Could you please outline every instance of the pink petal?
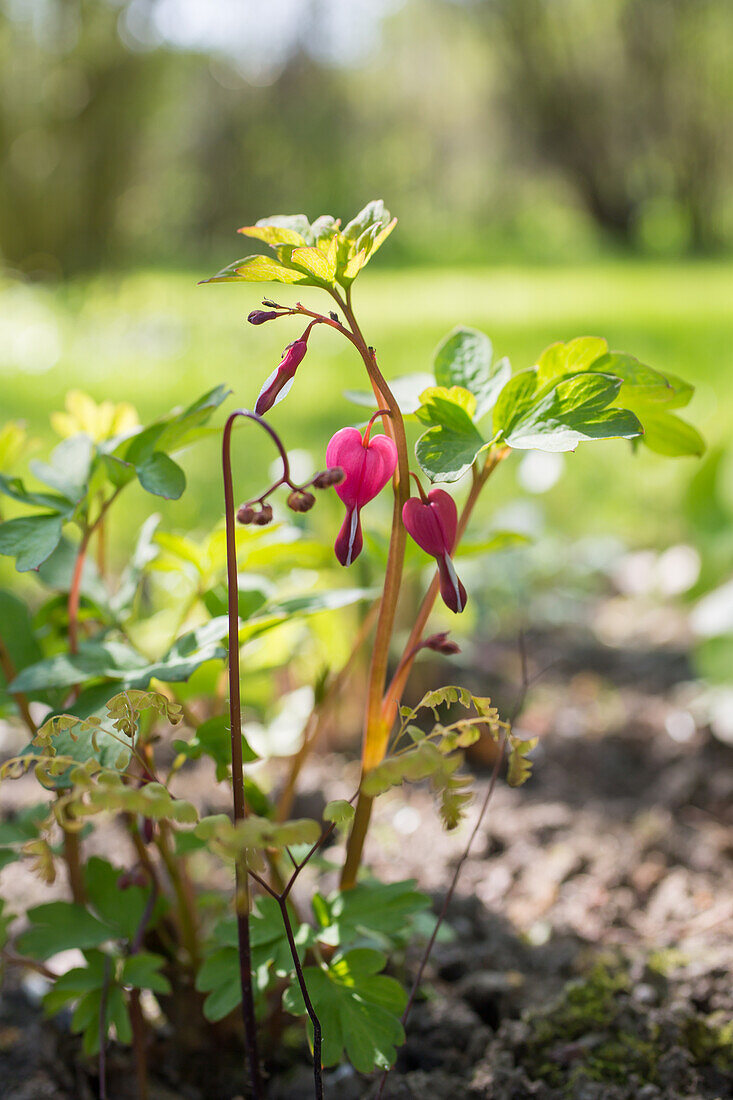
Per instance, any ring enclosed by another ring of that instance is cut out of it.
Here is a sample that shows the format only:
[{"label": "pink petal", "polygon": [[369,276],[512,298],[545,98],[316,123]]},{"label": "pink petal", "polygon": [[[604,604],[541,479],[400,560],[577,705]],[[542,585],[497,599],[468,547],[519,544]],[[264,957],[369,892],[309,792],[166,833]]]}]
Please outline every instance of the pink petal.
[{"label": "pink petal", "polygon": [[338,431],[329,442],[326,455],[328,469],[339,466],[344,470],[345,478],[336,488],[337,495],[348,507],[362,507],[377,495],[390,479],[397,464],[397,453],[395,443],[385,435],[378,435],[371,438],[367,446],[363,445],[362,436],[357,428],[345,427]]},{"label": "pink petal", "polygon": [[293,343],[287,351],[281,362],[266,380],[261,390],[255,405],[255,411],[258,415],[262,415],[283,399],[291,388],[297,368],[302,361],[307,351],[307,343],[301,339]]},{"label": "pink petal", "polygon": [[403,522],[408,532],[417,544],[429,554],[437,558],[445,555],[448,551],[443,530],[436,509],[430,504],[423,504],[418,497],[410,497],[403,507]]},{"label": "pink petal", "polygon": [[428,494],[428,499],[432,508],[436,514],[443,534],[445,546],[449,555],[454,551],[457,531],[457,508],[453,497],[443,490],[434,488]]}]

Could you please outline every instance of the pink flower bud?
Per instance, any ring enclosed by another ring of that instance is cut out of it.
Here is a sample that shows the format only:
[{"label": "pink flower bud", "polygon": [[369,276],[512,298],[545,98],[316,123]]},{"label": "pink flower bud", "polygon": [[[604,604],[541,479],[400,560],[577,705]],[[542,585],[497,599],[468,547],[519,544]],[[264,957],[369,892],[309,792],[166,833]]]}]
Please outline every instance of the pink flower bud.
[{"label": "pink flower bud", "polygon": [[456,574],[451,557],[455,545],[457,529],[457,509],[453,499],[445,490],[433,489],[428,494],[426,502],[416,497],[408,499],[403,508],[403,522],[409,534],[420,547],[436,559],[439,571],[441,595],[448,608],[457,613],[464,610],[467,600],[465,589]]},{"label": "pink flower bud", "polygon": [[303,360],[307,350],[307,342],[306,338],[301,338],[288,347],[279,365],[266,380],[261,390],[255,405],[255,412],[259,415],[263,415],[286,396],[292,385],[297,368]]},{"label": "pink flower bud", "polygon": [[328,469],[339,467],[343,470],[344,478],[336,487],[337,494],[346,506],[346,516],[335,544],[336,556],[342,565],[348,566],[358,557],[363,545],[360,517],[360,510],[382,490],[392,476],[397,464],[397,450],[393,441],[386,435],[378,435],[369,439],[369,427],[363,436],[355,427],[345,427],[337,432],[329,442],[326,456]]}]

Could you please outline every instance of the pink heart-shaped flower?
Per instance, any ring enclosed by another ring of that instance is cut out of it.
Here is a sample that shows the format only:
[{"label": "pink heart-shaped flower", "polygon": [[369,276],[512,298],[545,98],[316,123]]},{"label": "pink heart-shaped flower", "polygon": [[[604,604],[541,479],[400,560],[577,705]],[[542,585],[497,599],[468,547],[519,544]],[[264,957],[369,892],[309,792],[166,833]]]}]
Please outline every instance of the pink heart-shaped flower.
[{"label": "pink heart-shaped flower", "polygon": [[407,530],[416,543],[429,554],[436,557],[446,554],[451,554],[455,545],[457,526],[457,509],[453,498],[442,489],[433,489],[428,493],[427,504],[415,496],[407,500],[403,508],[403,521]]},{"label": "pink heart-shaped flower", "polygon": [[348,566],[358,557],[363,545],[360,517],[360,509],[377,495],[393,475],[397,462],[397,450],[393,441],[386,435],[379,435],[369,438],[369,427],[364,438],[357,428],[346,427],[336,432],[328,444],[326,457],[328,469],[339,467],[343,470],[344,478],[336,487],[336,492],[346,506],[347,513],[335,544],[336,555],[342,565]]}]

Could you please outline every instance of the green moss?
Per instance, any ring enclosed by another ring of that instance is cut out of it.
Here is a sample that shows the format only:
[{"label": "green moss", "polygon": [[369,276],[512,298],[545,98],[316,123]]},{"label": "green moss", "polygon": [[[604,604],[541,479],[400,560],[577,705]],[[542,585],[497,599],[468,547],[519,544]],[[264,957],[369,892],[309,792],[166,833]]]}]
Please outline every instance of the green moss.
[{"label": "green moss", "polygon": [[541,1079],[556,1088],[567,1089],[569,1096],[580,1079],[610,1084],[627,1084],[634,1079],[640,1084],[659,1083],[659,1063],[663,1055],[672,1048],[686,1052],[690,1063],[702,1067],[714,1066],[725,1073],[733,1069],[733,1023],[691,1012],[686,1018],[670,1014],[669,1027],[660,1028],[655,1022],[655,1015],[631,996],[632,985],[627,964],[618,961],[609,963],[597,961],[585,978],[567,984],[558,998],[548,1008],[524,1017],[530,1033],[519,1053],[522,1066],[533,1080]]}]

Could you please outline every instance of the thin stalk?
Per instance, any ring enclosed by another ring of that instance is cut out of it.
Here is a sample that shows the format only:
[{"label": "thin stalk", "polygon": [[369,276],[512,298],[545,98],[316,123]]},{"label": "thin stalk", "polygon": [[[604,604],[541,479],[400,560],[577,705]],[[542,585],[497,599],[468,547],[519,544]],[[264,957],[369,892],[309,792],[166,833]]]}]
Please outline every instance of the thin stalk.
[{"label": "thin stalk", "polygon": [[[24,693],[11,693],[20,715],[32,737],[36,737],[37,729],[30,712],[28,700]],[[16,670],[9,651],[0,636],[0,666],[7,685],[9,685],[16,676]]]},{"label": "thin stalk", "polygon": [[136,989],[131,989],[128,1003],[132,1034],[132,1043],[135,1066],[138,1100],[148,1100],[147,1057],[146,1045],[147,1041],[147,1029],[140,1002],[140,991]]},{"label": "thin stalk", "polygon": [[[234,496],[231,463],[231,434],[236,419],[241,416],[254,420],[262,425],[275,441],[282,456],[283,449],[278,438],[262,418],[246,410],[237,410],[228,417],[224,428],[222,446],[222,462],[225,508],[228,594],[229,676],[229,701],[231,740],[233,809],[235,822],[244,819],[247,811],[245,799],[243,770],[240,681],[238,587]],[[236,906],[243,1019],[245,1034],[245,1044],[252,1090],[255,1100],[261,1100],[263,1092],[258,1050],[251,963],[249,882],[246,870],[238,860],[235,868],[236,886]]]},{"label": "thin stalk", "polygon": [[[395,719],[397,708],[407,682],[418,647],[439,592],[439,576],[436,572],[424,597],[409,636],[404,646],[403,657],[400,661],[394,676],[384,697],[382,709],[384,722],[391,728]],[[489,454],[483,467],[474,473],[471,489],[462,510],[457,526],[456,545],[460,543],[480,494],[488,479],[507,453],[503,450]]]},{"label": "thin stalk", "polygon": [[322,1031],[320,1021],[310,998],[301,962],[299,957],[287,908],[287,896],[280,896],[278,901],[300,990],[313,1030],[314,1091],[315,1100],[323,1100],[324,1095],[322,1071]]},{"label": "thin stalk", "polygon": [[160,821],[155,843],[166,869],[176,897],[178,922],[182,943],[188,954],[191,967],[196,968],[200,958],[195,912],[195,903],[188,885],[184,879],[173,852],[165,822]]},{"label": "thin stalk", "polygon": [[99,1019],[99,1100],[107,1100],[106,1073],[107,1014],[107,1008],[110,972],[110,962],[109,957],[105,956],[104,974],[100,1000]]},{"label": "thin stalk", "polygon": [[82,575],[88,547],[92,532],[92,527],[85,529],[77,551],[67,605],[68,611],[68,631],[70,652],[75,655],[78,651],[78,619],[80,600]]},{"label": "thin stalk", "polygon": [[66,829],[62,825],[63,841],[63,857],[66,865],[69,885],[74,903],[84,905],[86,901],[86,893],[82,868],[81,855],[81,844],[78,832]]},{"label": "thin stalk", "polygon": [[[402,520],[402,509],[409,495],[409,462],[403,418],[397,402],[378,367],[375,353],[366,343],[352,310],[350,289],[344,299],[335,291],[334,296],[346,318],[379,401],[383,401],[391,415],[383,417],[385,429],[397,446],[398,462],[394,485],[394,502],[391,535],[383,590],[377,623],[369,677],[362,743],[362,773],[367,772],[383,758],[389,731],[382,722],[381,707],[386,681],[390,648],[402,576],[406,539],[406,533]],[[372,800],[360,795],[347,845],[346,857],[341,877],[341,887],[346,890],[355,884],[371,813]]]}]

